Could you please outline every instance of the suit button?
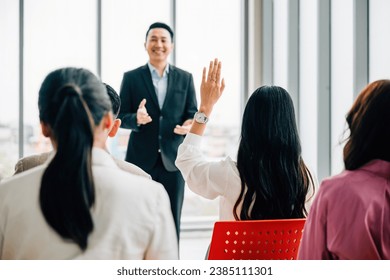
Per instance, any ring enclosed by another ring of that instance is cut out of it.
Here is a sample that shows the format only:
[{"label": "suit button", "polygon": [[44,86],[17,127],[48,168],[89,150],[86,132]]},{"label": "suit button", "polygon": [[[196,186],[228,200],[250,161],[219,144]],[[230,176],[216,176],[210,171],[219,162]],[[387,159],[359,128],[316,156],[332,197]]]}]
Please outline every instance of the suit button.
[{"label": "suit button", "polygon": [[162,138],[161,134],[160,136],[159,134],[158,139],[161,140]]}]

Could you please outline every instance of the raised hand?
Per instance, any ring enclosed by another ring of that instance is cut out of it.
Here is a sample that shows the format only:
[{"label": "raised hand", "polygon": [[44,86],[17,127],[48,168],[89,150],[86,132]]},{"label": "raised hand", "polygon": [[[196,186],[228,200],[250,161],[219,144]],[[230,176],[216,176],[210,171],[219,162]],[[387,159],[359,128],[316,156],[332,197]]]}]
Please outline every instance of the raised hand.
[{"label": "raised hand", "polygon": [[208,71],[208,75],[206,75],[206,67],[203,68],[202,82],[200,90],[201,94],[201,99],[199,111],[203,112],[207,115],[210,115],[212,109],[215,104],[219,99],[222,94],[225,87],[225,82],[223,78],[221,81],[221,62],[216,59],[214,61],[210,61],[209,69]]},{"label": "raised hand", "polygon": [[[206,76],[206,66],[203,70],[202,81],[200,89],[201,95],[201,100],[200,104],[199,111],[203,113],[209,118],[213,108],[213,107],[219,99],[222,94],[225,87],[225,82],[223,78],[221,81],[221,62],[216,59],[214,61],[210,61],[209,70]],[[189,132],[198,135],[203,135],[206,126],[205,123],[199,123],[194,121]]]},{"label": "raised hand", "polygon": [[146,99],[143,99],[140,103],[137,112],[137,124],[140,125],[144,125],[151,122],[152,120],[152,119],[147,112],[145,105],[146,103]]}]

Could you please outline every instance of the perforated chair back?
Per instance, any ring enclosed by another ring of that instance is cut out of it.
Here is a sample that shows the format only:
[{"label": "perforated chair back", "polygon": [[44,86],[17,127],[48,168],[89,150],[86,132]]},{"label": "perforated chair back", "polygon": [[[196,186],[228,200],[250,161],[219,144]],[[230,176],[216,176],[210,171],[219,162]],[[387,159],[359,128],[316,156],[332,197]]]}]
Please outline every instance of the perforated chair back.
[{"label": "perforated chair back", "polygon": [[260,220],[240,221],[219,221],[215,223],[212,236],[208,258],[210,260],[293,260],[297,258],[298,249],[301,240],[303,229],[306,219],[301,219]]}]

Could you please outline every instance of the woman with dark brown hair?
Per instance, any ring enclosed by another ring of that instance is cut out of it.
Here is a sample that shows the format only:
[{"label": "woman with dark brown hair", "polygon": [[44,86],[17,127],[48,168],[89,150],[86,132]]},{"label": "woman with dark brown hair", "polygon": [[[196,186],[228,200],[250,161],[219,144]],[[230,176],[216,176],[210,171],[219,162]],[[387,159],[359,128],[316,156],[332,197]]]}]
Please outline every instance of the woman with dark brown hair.
[{"label": "woman with dark brown hair", "polygon": [[312,207],[306,223],[299,253],[299,259],[390,259],[390,135],[390,80],[379,80],[368,85],[359,95],[346,117],[350,132],[344,151],[345,171],[338,175],[323,181]]}]

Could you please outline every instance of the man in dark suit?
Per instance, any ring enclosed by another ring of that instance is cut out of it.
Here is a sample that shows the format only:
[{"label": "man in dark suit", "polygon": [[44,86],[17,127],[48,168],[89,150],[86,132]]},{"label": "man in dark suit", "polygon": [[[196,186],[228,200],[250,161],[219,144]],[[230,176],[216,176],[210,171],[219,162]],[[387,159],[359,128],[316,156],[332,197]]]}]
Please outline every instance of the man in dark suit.
[{"label": "man in dark suit", "polygon": [[175,221],[178,239],[180,231],[180,220],[184,194],[184,180],[174,163],[177,155],[177,150],[191,126],[193,117],[197,109],[196,95],[192,75],[168,63],[168,57],[173,48],[173,31],[167,24],[157,22],[151,25],[146,34],[145,48],[149,56],[149,60],[147,64],[124,74],[120,91],[121,103],[120,116],[122,123],[121,127],[132,130],[129,141],[125,160],[139,166],[152,176],[153,180],[160,182],[165,188],[170,198],[172,213]]}]

